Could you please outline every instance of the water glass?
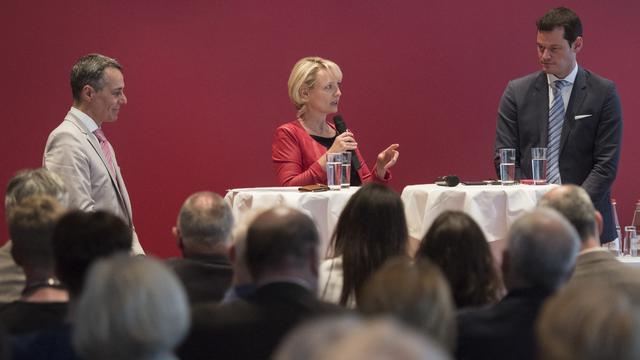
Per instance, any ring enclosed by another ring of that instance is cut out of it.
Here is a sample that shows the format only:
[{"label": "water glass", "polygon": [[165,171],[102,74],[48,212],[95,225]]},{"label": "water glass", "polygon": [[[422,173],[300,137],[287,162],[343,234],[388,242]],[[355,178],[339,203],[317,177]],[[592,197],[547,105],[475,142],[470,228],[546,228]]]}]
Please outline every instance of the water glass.
[{"label": "water glass", "polygon": [[538,148],[531,148],[532,168],[532,178],[534,184],[546,184],[547,160],[547,148],[538,147]]},{"label": "water glass", "polygon": [[352,152],[347,151],[342,153],[342,168],[341,187],[344,188],[349,188],[350,186],[351,164],[351,162]]},{"label": "water glass", "polygon": [[342,153],[327,153],[326,156],[327,164],[326,162],[327,183],[328,187],[332,190],[338,190],[341,188],[342,180]]},{"label": "water glass", "polygon": [[500,161],[500,180],[503,185],[511,185],[515,183],[515,158],[516,153],[515,149],[509,148],[505,148],[503,149],[499,149]]},{"label": "water glass", "polygon": [[638,250],[638,240],[635,226],[625,226],[624,250],[624,255],[628,255],[636,257]]}]

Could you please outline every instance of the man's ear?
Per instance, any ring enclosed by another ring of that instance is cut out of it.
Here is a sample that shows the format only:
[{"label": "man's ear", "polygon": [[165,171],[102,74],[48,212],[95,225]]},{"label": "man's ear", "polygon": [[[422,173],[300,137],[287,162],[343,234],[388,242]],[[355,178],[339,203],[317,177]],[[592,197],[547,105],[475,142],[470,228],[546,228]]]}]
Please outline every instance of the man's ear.
[{"label": "man's ear", "polygon": [[172,233],[176,239],[176,244],[179,249],[182,250],[184,249],[183,241],[181,235],[180,231],[176,226],[172,227]]},{"label": "man's ear", "polygon": [[573,51],[573,52],[577,54],[582,48],[583,44],[583,40],[582,36],[578,36],[571,46]]},{"label": "man's ear", "polygon": [[596,210],[595,212],[595,216],[594,216],[596,224],[596,229],[598,236],[600,236],[603,230],[603,218],[600,212]]},{"label": "man's ear", "polygon": [[85,102],[91,101],[95,95],[96,91],[93,87],[89,85],[85,85],[82,89],[80,93],[80,95],[81,99]]}]

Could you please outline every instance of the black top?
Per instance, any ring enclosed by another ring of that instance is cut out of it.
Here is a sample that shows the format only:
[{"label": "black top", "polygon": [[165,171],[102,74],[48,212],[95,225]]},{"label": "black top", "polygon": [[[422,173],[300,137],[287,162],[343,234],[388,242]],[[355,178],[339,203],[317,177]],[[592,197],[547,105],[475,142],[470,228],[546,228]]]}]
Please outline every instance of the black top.
[{"label": "black top", "polygon": [[63,324],[66,315],[68,306],[67,302],[42,302],[38,303],[21,301],[19,300],[5,305],[0,308],[0,323],[5,328],[6,332],[13,335],[30,332],[43,329],[52,325]]},{"label": "black top", "polygon": [[[329,149],[333,144],[337,135],[330,138],[322,137],[314,135],[310,135],[313,139],[326,148]],[[351,169],[350,185],[353,186],[360,186],[362,183],[356,168],[352,165],[350,169]],[[357,155],[353,152],[352,157]],[[353,165],[353,157],[352,159],[352,163]]]},{"label": "black top", "polygon": [[226,290],[230,287],[233,273],[231,265],[227,257],[222,255],[200,255],[182,259],[176,258],[166,260],[166,264],[174,271],[183,284],[191,304],[203,302],[219,302],[224,296]]}]

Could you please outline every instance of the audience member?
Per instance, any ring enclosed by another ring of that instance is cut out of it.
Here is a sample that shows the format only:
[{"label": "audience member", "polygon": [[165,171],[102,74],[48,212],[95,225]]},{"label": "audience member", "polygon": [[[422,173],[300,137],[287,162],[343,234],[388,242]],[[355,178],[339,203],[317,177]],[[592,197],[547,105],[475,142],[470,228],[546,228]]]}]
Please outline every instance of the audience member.
[{"label": "audience member", "polygon": [[[43,168],[37,169],[29,169],[18,172],[8,183],[5,196],[5,214],[9,214],[12,208],[26,198],[35,195],[48,195],[58,200],[63,206],[67,206],[67,193],[62,180],[56,175]],[[12,242],[10,238],[0,249],[0,303],[5,303],[18,300],[25,285],[25,276],[23,270],[15,263],[11,254]]]},{"label": "audience member", "polygon": [[458,314],[458,333],[457,358],[461,360],[468,359],[533,359],[535,351],[534,323],[540,308],[545,299],[567,280],[574,266],[579,246],[579,237],[574,228],[558,213],[549,209],[538,209],[533,212],[525,215],[514,222],[507,236],[507,247],[504,251],[503,262],[503,276],[508,293],[505,298],[496,304],[487,308],[469,309]]},{"label": "audience member", "polygon": [[502,290],[502,282],[485,237],[480,227],[468,214],[458,211],[444,211],[436,218],[423,239],[416,255],[431,260],[441,268],[450,285],[457,308],[474,307],[482,306],[497,302]]},{"label": "audience member", "polygon": [[640,299],[640,269],[620,262],[606,249],[600,247],[600,240],[599,236],[603,222],[601,214],[596,210],[587,192],[582,188],[575,185],[563,185],[545,194],[540,201],[538,205],[552,208],[561,213],[574,227],[580,236],[581,242],[580,252],[577,258],[575,269],[569,283],[583,280],[588,281],[599,278],[609,283],[618,285],[622,291],[629,293],[636,293]]},{"label": "audience member", "polygon": [[424,360],[441,360],[450,359],[449,355],[439,346],[431,340],[419,335],[395,322],[388,319],[376,320],[357,329],[323,353],[319,360],[376,360],[381,359]]},{"label": "audience member", "polygon": [[603,281],[570,283],[556,295],[551,297],[542,308],[537,324],[536,332],[538,341],[538,360],[595,360],[608,359],[625,360],[640,359],[640,313],[637,300],[633,303],[627,294],[620,288]]},{"label": "audience member", "polygon": [[189,307],[185,291],[177,277],[162,263],[154,259],[146,257],[132,257],[125,255],[121,255],[102,260],[93,265],[87,277],[86,285],[78,302],[76,317],[72,338],[75,350],[83,359],[102,360],[160,360],[177,359],[172,351],[186,334],[189,326]]},{"label": "audience member", "polygon": [[318,253],[317,255],[318,235],[315,225],[310,218],[297,210],[281,207],[276,207],[258,215],[249,228],[246,239],[246,261],[257,288],[251,295],[221,305],[213,304],[204,304],[194,307],[192,317],[193,325],[190,333],[179,352],[182,359],[268,359],[287,332],[303,321],[319,315],[339,311],[338,307],[316,300]]},{"label": "audience member", "polygon": [[58,326],[53,326],[37,332],[27,334],[14,338],[12,343],[13,355],[14,360],[27,359],[31,360],[42,359],[78,359],[71,347],[71,327],[75,317],[75,306],[82,289],[86,273],[93,262],[117,253],[130,253],[132,244],[132,230],[121,218],[104,211],[86,212],[76,210],[68,213],[59,220],[54,230],[52,242],[57,277],[67,288],[69,292],[69,306],[67,316],[67,322]]},{"label": "audience member", "polygon": [[59,324],[63,322],[67,309],[68,294],[55,275],[54,268],[54,260],[51,240],[54,227],[63,210],[57,200],[49,196],[42,195],[27,198],[20,203],[13,206],[8,216],[9,231],[13,244],[11,251],[15,263],[23,269],[26,276],[26,283],[21,298],[0,308],[0,323],[8,333],[13,334],[29,332],[44,328],[53,324]]},{"label": "audience member", "polygon": [[364,324],[359,317],[348,315],[342,316],[332,316],[311,320],[294,329],[287,335],[278,348],[273,358],[275,360],[318,360],[324,352],[333,347],[334,345],[352,332],[364,326]]},{"label": "audience member", "polygon": [[172,228],[182,255],[181,259],[176,258],[167,260],[167,264],[175,271],[185,288],[191,304],[202,302],[220,301],[231,284],[232,268],[228,258],[228,246],[233,225],[233,216],[230,208],[220,196],[211,192],[199,192],[192,195],[185,201],[180,210],[177,221],[177,226]]},{"label": "audience member", "polygon": [[361,300],[358,306],[362,313],[372,315],[391,315],[417,331],[426,335],[450,351],[454,351],[455,333],[455,326],[454,307],[448,283],[437,265],[427,260],[417,259],[413,261],[405,257],[391,259],[372,275],[363,288]]},{"label": "audience member", "polygon": [[229,258],[231,262],[233,270],[233,276],[231,282],[231,287],[226,291],[223,302],[227,302],[239,298],[243,298],[252,293],[256,288],[246,261],[246,237],[249,226],[257,216],[267,209],[254,208],[244,214],[242,218],[237,222],[232,232],[232,243],[229,249]]},{"label": "audience member", "polygon": [[344,306],[353,307],[359,303],[362,288],[366,280],[389,258],[407,253],[408,233],[403,204],[399,196],[391,189],[381,184],[369,183],[360,188],[348,201],[338,220],[332,242],[332,246],[335,252],[335,257],[325,260],[322,264],[320,270],[320,285],[319,292],[321,299],[334,303],[338,303]]}]

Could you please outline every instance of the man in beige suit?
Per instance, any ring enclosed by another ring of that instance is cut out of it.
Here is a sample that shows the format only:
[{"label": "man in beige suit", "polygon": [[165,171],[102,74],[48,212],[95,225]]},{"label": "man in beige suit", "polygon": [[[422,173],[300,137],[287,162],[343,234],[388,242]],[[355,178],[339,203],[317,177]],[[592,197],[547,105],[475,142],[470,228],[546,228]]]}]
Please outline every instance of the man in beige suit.
[{"label": "man in beige suit", "polygon": [[79,59],[71,70],[71,84],[73,99],[73,105],[62,123],[50,133],[44,152],[43,166],[62,177],[69,194],[69,208],[76,208],[87,211],[106,210],[122,218],[132,228],[134,240],[132,250],[136,253],[143,253],[133,226],[131,207],[127,191],[113,149],[102,131],[103,123],[116,121],[121,107],[128,102],[124,92],[124,83],[122,67],[116,60],[99,54],[89,54]]}]

